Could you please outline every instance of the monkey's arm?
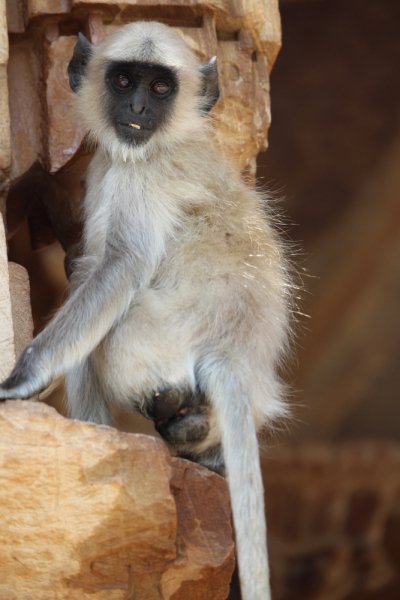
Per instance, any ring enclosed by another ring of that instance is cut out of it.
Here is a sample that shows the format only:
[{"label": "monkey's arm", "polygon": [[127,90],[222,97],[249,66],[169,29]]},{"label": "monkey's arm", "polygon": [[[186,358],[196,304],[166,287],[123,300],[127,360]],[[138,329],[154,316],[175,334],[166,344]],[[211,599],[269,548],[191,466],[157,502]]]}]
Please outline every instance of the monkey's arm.
[{"label": "monkey's arm", "polygon": [[134,253],[117,251],[115,245],[107,247],[105,258],[98,269],[91,273],[87,280],[74,291],[50,323],[24,350],[9,378],[0,385],[0,400],[22,398],[29,398],[47,387],[53,378],[61,374],[81,361],[96,347],[112,326],[128,308],[133,298],[151,272],[151,258],[148,253]]}]

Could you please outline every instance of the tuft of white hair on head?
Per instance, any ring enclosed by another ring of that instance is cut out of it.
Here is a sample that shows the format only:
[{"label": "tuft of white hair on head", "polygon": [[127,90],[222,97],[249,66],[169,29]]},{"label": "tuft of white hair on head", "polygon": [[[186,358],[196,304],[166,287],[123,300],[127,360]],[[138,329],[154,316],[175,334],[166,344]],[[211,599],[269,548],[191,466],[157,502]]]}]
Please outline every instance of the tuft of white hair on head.
[{"label": "tuft of white hair on head", "polygon": [[[193,52],[174,30],[161,23],[140,21],[127,24],[105,38],[98,46],[93,48],[93,54],[87,66],[86,76],[78,93],[78,109],[90,139],[96,144],[100,144],[117,159],[126,160],[145,160],[152,152],[168,151],[178,143],[198,136],[201,140],[210,133],[210,126],[202,108],[204,101],[202,97],[202,78],[199,61]],[[174,104],[171,117],[144,145],[131,146],[128,153],[117,136],[112,124],[108,122],[106,114],[106,99],[104,87],[104,79],[105,65],[114,60],[123,61],[136,61],[163,65],[175,70],[179,81],[179,93]],[[100,102],[93,103],[93,98],[101,98]]]}]

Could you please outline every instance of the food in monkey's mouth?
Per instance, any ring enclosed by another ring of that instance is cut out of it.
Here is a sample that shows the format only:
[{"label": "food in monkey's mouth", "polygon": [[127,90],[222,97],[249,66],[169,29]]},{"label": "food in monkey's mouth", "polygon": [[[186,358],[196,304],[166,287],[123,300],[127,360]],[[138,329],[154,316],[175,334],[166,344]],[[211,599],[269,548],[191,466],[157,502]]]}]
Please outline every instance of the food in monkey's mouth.
[{"label": "food in monkey's mouth", "polygon": [[139,130],[142,128],[139,125],[135,124],[128,123],[128,126]]}]

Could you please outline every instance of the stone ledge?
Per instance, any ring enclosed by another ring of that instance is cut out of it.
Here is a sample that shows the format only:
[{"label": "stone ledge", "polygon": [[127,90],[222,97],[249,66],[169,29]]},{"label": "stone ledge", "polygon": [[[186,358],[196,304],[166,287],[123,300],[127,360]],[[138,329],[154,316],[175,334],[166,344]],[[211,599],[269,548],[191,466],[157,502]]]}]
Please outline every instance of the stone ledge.
[{"label": "stone ledge", "polygon": [[66,419],[45,404],[23,401],[9,401],[0,406],[0,597],[4,600],[41,600],[45,598],[91,600],[188,600],[225,600],[234,564],[234,553],[227,486],[222,478],[195,464],[171,457],[163,442],[149,436],[121,433],[112,428]]}]

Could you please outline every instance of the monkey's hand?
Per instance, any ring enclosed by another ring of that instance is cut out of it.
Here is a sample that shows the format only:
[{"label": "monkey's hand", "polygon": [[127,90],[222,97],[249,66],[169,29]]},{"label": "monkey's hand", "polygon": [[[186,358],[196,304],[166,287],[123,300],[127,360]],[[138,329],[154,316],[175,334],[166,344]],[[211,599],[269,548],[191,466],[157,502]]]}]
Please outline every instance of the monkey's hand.
[{"label": "monkey's hand", "polygon": [[32,341],[24,350],[10,376],[4,382],[0,384],[0,402],[9,399],[26,399],[35,395],[45,389],[50,385],[52,378],[45,366],[44,354],[41,349],[40,345]]}]

